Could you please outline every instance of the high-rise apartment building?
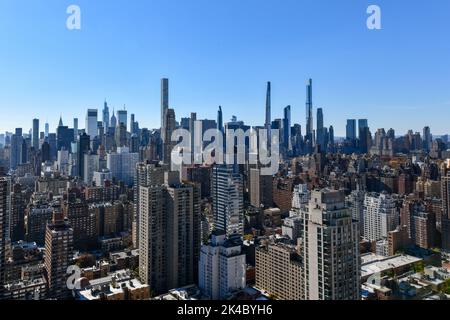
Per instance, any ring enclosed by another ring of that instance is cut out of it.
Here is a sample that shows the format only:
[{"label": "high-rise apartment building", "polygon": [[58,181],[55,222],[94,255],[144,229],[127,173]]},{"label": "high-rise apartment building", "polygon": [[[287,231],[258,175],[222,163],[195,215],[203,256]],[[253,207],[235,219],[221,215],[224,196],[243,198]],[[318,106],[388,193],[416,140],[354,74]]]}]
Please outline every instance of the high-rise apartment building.
[{"label": "high-rise apartment building", "polygon": [[224,232],[228,237],[234,235],[243,235],[244,229],[243,191],[242,177],[233,171],[233,167],[226,165],[219,165],[212,168],[211,192],[214,222],[214,226],[215,230]]},{"label": "high-rise apartment building", "polygon": [[250,168],[250,181],[249,186],[250,200],[250,204],[255,207],[259,208],[264,207],[268,208],[273,206],[273,196],[272,189],[273,187],[272,176],[268,175],[261,175],[261,169],[257,168]]},{"label": "high-rise apartment building", "polygon": [[442,248],[445,252],[450,253],[450,159],[447,159],[446,163],[444,163],[442,167],[441,180],[442,217],[441,225],[442,233]]},{"label": "high-rise apartment building", "polygon": [[225,299],[232,293],[237,290],[245,288],[246,284],[246,257],[242,250],[242,242],[236,238],[229,239],[223,232],[216,232],[211,235],[210,243],[202,246],[200,251],[198,284],[203,294],[210,299],[214,300]]},{"label": "high-rise apartment building", "polygon": [[52,223],[48,224],[45,233],[45,252],[44,263],[48,287],[48,294],[50,298],[65,299],[69,297],[70,293],[66,283],[67,279],[67,268],[71,265],[73,248],[73,230],[65,220],[64,221],[63,215],[59,208],[55,208]]},{"label": "high-rise apartment building", "polygon": [[386,193],[378,194],[371,194],[366,194],[364,201],[364,223],[363,238],[370,241],[376,241],[387,238],[389,232],[395,230],[399,224],[399,215],[394,198]]},{"label": "high-rise apartment building", "polygon": [[0,177],[0,299],[2,299],[4,292],[4,287],[6,278],[5,274],[6,254],[6,242],[8,235],[8,223],[10,212],[10,179],[6,177]]},{"label": "high-rise apartment building", "polygon": [[303,270],[299,253],[296,246],[273,241],[262,245],[256,249],[256,288],[263,290],[269,294],[273,299],[288,300],[304,300],[304,295]]},{"label": "high-rise apartment building", "polygon": [[303,224],[303,234],[299,244],[301,248],[301,256],[304,272],[305,300],[360,300],[360,266],[358,222],[353,220],[350,211],[345,205],[345,196],[343,191],[336,191],[325,189],[320,191],[312,191],[308,212],[302,212]]},{"label": "high-rise apartment building", "polygon": [[196,185],[180,184],[178,172],[165,172],[165,180],[164,185],[152,185],[147,187],[143,186],[139,187],[139,224],[139,272],[141,280],[150,286],[152,294],[156,295],[163,293],[172,288],[179,287],[194,283],[197,270],[196,266],[199,256],[199,250],[201,242],[200,235],[200,191]]}]

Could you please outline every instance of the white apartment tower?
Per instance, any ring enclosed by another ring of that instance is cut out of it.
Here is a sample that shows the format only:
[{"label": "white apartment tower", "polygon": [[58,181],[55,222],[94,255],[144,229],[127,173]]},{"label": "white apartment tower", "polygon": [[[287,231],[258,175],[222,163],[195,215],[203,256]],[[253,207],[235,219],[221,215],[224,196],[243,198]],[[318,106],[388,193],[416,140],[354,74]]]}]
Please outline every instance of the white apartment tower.
[{"label": "white apartment tower", "polygon": [[214,232],[211,237],[210,244],[201,246],[199,264],[199,287],[204,295],[213,300],[218,300],[225,299],[228,295],[237,290],[245,288],[246,284],[246,259],[245,255],[241,250],[241,244],[239,240],[231,239],[227,239],[225,234],[221,232]]},{"label": "white apartment tower", "polygon": [[225,232],[228,237],[234,235],[243,235],[244,231],[243,189],[242,177],[233,171],[233,167],[225,165],[214,166],[212,171],[211,188],[211,194],[213,201],[213,208],[214,224],[215,230]]},{"label": "white apartment tower", "polygon": [[395,201],[389,194],[376,194],[372,193],[370,194],[366,194],[364,201],[364,224],[363,239],[370,241],[376,241],[387,238],[389,232],[395,230],[399,223],[399,215]]}]

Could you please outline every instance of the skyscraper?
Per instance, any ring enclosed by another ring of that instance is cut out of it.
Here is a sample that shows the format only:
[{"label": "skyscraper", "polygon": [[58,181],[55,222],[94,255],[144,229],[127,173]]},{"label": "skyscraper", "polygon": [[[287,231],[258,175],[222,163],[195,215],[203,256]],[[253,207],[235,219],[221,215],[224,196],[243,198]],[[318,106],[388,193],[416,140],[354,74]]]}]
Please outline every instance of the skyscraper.
[{"label": "skyscraper", "polygon": [[55,208],[54,210],[52,223],[47,225],[45,235],[45,248],[44,263],[48,285],[49,296],[52,298],[65,299],[69,297],[70,293],[66,283],[67,277],[66,271],[71,263],[73,247],[73,230],[64,219],[61,208]]},{"label": "skyscraper", "polygon": [[359,119],[358,122],[358,129],[359,139],[362,140],[364,136],[364,129],[367,128],[368,128],[368,120],[366,119]]},{"label": "skyscraper", "polygon": [[172,134],[175,129],[176,125],[175,113],[174,109],[167,109],[165,112],[165,121],[164,119],[165,124],[163,133],[163,142],[164,146],[163,155],[164,163],[167,164],[171,164],[171,154],[173,147],[176,143],[171,141]]},{"label": "skyscraper", "polygon": [[394,198],[386,194],[365,194],[363,218],[364,228],[362,234],[363,238],[370,241],[376,241],[387,238],[389,232],[395,230],[399,223],[399,216]]},{"label": "skyscraper", "polygon": [[82,134],[84,135],[80,135],[79,139],[77,142],[77,151],[78,159],[77,157],[78,164],[77,162],[78,168],[78,175],[79,177],[83,177],[84,173],[84,155],[89,153],[90,149],[90,136],[85,133]]},{"label": "skyscraper", "polygon": [[110,127],[115,129],[117,125],[117,119],[115,114],[114,109],[113,110],[110,122]]},{"label": "skyscraper", "polygon": [[139,161],[139,153],[130,153],[128,147],[117,148],[117,152],[113,153],[109,153],[107,156],[107,168],[110,170],[113,177],[127,185],[132,185],[134,181],[136,172],[136,166]]},{"label": "skyscraper", "polygon": [[356,130],[356,120],[354,119],[349,119],[347,120],[346,131],[346,139],[350,141],[354,141],[357,139]]},{"label": "skyscraper", "polygon": [[39,119],[33,119],[33,123],[32,138],[32,146],[35,150],[39,150]]},{"label": "skyscraper", "polygon": [[117,122],[118,120],[117,126],[120,126],[122,123],[126,129],[127,127],[127,109],[126,111],[125,108],[122,110],[118,110],[117,113]]},{"label": "skyscraper", "polygon": [[169,79],[165,78],[164,78],[162,79],[161,80],[161,128],[165,128],[165,113],[166,111],[169,107]]},{"label": "skyscraper", "polygon": [[322,150],[326,150],[326,145],[324,145],[325,140],[324,133],[324,125],[323,110],[322,108],[318,108],[317,111],[317,120],[316,139],[316,144],[318,144],[320,145]]},{"label": "skyscraper", "polygon": [[430,151],[432,143],[432,138],[431,131],[430,127],[426,126],[423,130],[423,147],[425,151]]},{"label": "skyscraper", "polygon": [[160,294],[165,292],[169,289],[183,286],[194,283],[195,275],[197,271],[196,265],[199,259],[200,239],[200,191],[197,185],[181,184],[178,172],[165,172],[165,180],[164,185],[154,185],[147,187],[140,187],[139,204],[140,221],[139,240],[139,273],[143,282],[149,285],[153,294]]},{"label": "skyscraper", "polygon": [[360,300],[360,266],[358,222],[352,220],[351,212],[345,205],[345,197],[344,192],[325,189],[320,191],[312,191],[307,214],[303,213],[303,235],[300,245],[306,287],[305,294],[305,300]]},{"label": "skyscraper", "polygon": [[[313,132],[313,111],[312,90],[312,79],[308,79],[310,80],[307,82],[306,93],[306,133],[305,137],[306,139],[309,143],[309,149],[313,149],[312,148]],[[307,151],[311,152],[311,150]]]},{"label": "skyscraper", "polygon": [[135,130],[135,114],[131,114],[130,117],[130,125],[129,130],[131,134],[134,134],[135,133],[134,128]]},{"label": "skyscraper", "polygon": [[266,102],[265,113],[265,128],[268,130],[270,130],[272,121],[271,120],[271,82],[267,82]]},{"label": "skyscraper", "polygon": [[103,126],[105,129],[106,131],[109,128],[110,124],[109,108],[107,103],[105,99],[104,106],[102,113],[103,117],[102,116]]},{"label": "skyscraper", "polygon": [[283,142],[285,150],[289,153],[292,149],[291,138],[291,107],[290,105],[284,108],[283,129]]},{"label": "skyscraper", "polygon": [[49,134],[49,125],[47,121],[45,124],[45,126],[44,137],[47,138]]},{"label": "skyscraper", "polygon": [[78,136],[78,128],[79,130],[78,122],[78,118],[74,118],[73,121],[73,129],[74,137],[74,141],[76,141]]},{"label": "skyscraper", "polygon": [[11,142],[10,167],[12,170],[16,169],[18,165],[22,163],[22,147],[24,139],[23,138],[22,133],[22,129],[20,128],[16,128],[14,133],[11,138]]},{"label": "skyscraper", "polygon": [[86,119],[86,134],[90,136],[91,139],[93,139],[97,136],[98,128],[98,113],[97,109],[89,109],[87,110]]},{"label": "skyscraper", "polygon": [[223,133],[224,132],[223,119],[222,107],[220,105],[219,107],[217,119],[217,129],[221,132]]},{"label": "skyscraper", "polygon": [[10,182],[9,178],[5,177],[0,177],[0,299],[2,299],[4,292],[4,287],[6,278],[5,274],[6,252],[6,246],[8,223],[10,211]]},{"label": "skyscraper", "polygon": [[243,185],[241,176],[233,171],[233,167],[228,165],[219,165],[212,168],[212,192],[214,224],[215,230],[224,232],[228,237],[233,236],[242,236],[244,231],[243,193]]},{"label": "skyscraper", "polygon": [[446,253],[450,253],[450,159],[446,159],[448,160],[442,166],[441,180],[442,216],[442,248]]}]

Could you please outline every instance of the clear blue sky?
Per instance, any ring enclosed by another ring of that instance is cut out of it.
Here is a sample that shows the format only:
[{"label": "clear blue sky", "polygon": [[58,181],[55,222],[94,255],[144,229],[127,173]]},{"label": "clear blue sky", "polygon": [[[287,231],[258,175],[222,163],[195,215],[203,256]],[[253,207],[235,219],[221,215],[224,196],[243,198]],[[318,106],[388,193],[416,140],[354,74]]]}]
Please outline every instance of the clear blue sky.
[{"label": "clear blue sky", "polygon": [[[234,116],[255,125],[264,123],[265,83],[270,80],[273,88],[273,118],[282,117],[282,108],[289,104],[293,107],[293,121],[305,124],[305,80],[310,77],[314,80],[314,105],[324,108],[325,125],[333,124],[338,135],[345,134],[345,118],[368,118],[372,132],[381,127],[394,127],[399,135],[410,128],[420,132],[424,125],[430,125],[434,134],[450,133],[450,0],[415,1],[411,0],[342,0],[79,0],[0,0],[0,132],[20,127],[27,131],[32,126],[32,117],[40,118],[42,125],[47,118],[53,131],[61,113],[66,123],[77,115],[83,128],[86,108],[101,108],[104,98],[116,109],[126,104],[129,113],[135,113],[141,126],[154,127],[159,125],[160,77],[170,77],[170,104],[179,119],[196,110],[199,118],[215,118],[218,105],[223,105],[225,121]],[[369,4],[378,4],[382,10],[382,30],[372,32],[366,28],[366,9]],[[74,3],[81,7],[81,31],[66,30],[66,7]]]}]

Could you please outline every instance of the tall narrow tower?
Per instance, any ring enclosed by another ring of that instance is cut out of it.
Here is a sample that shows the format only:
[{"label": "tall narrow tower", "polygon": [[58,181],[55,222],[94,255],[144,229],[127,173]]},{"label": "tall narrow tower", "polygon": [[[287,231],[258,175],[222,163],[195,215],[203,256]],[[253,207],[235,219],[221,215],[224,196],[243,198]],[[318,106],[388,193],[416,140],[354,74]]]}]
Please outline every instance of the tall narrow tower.
[{"label": "tall narrow tower", "polygon": [[223,117],[222,108],[220,105],[219,107],[217,119],[217,129],[221,132],[223,133],[224,132],[223,121]]},{"label": "tall narrow tower", "polygon": [[165,78],[161,79],[161,128],[165,128],[165,112],[169,107],[169,79]]},{"label": "tall narrow tower", "polygon": [[32,138],[32,147],[36,150],[40,149],[39,148],[39,119],[33,119],[33,123]]},{"label": "tall narrow tower", "polygon": [[313,112],[312,91],[312,79],[309,79],[306,90],[306,138],[310,141],[312,141],[313,135]]},{"label": "tall narrow tower", "polygon": [[266,111],[265,121],[265,125],[266,129],[270,129],[271,125],[271,82],[268,82],[267,85],[266,102],[266,106],[265,113]]}]

